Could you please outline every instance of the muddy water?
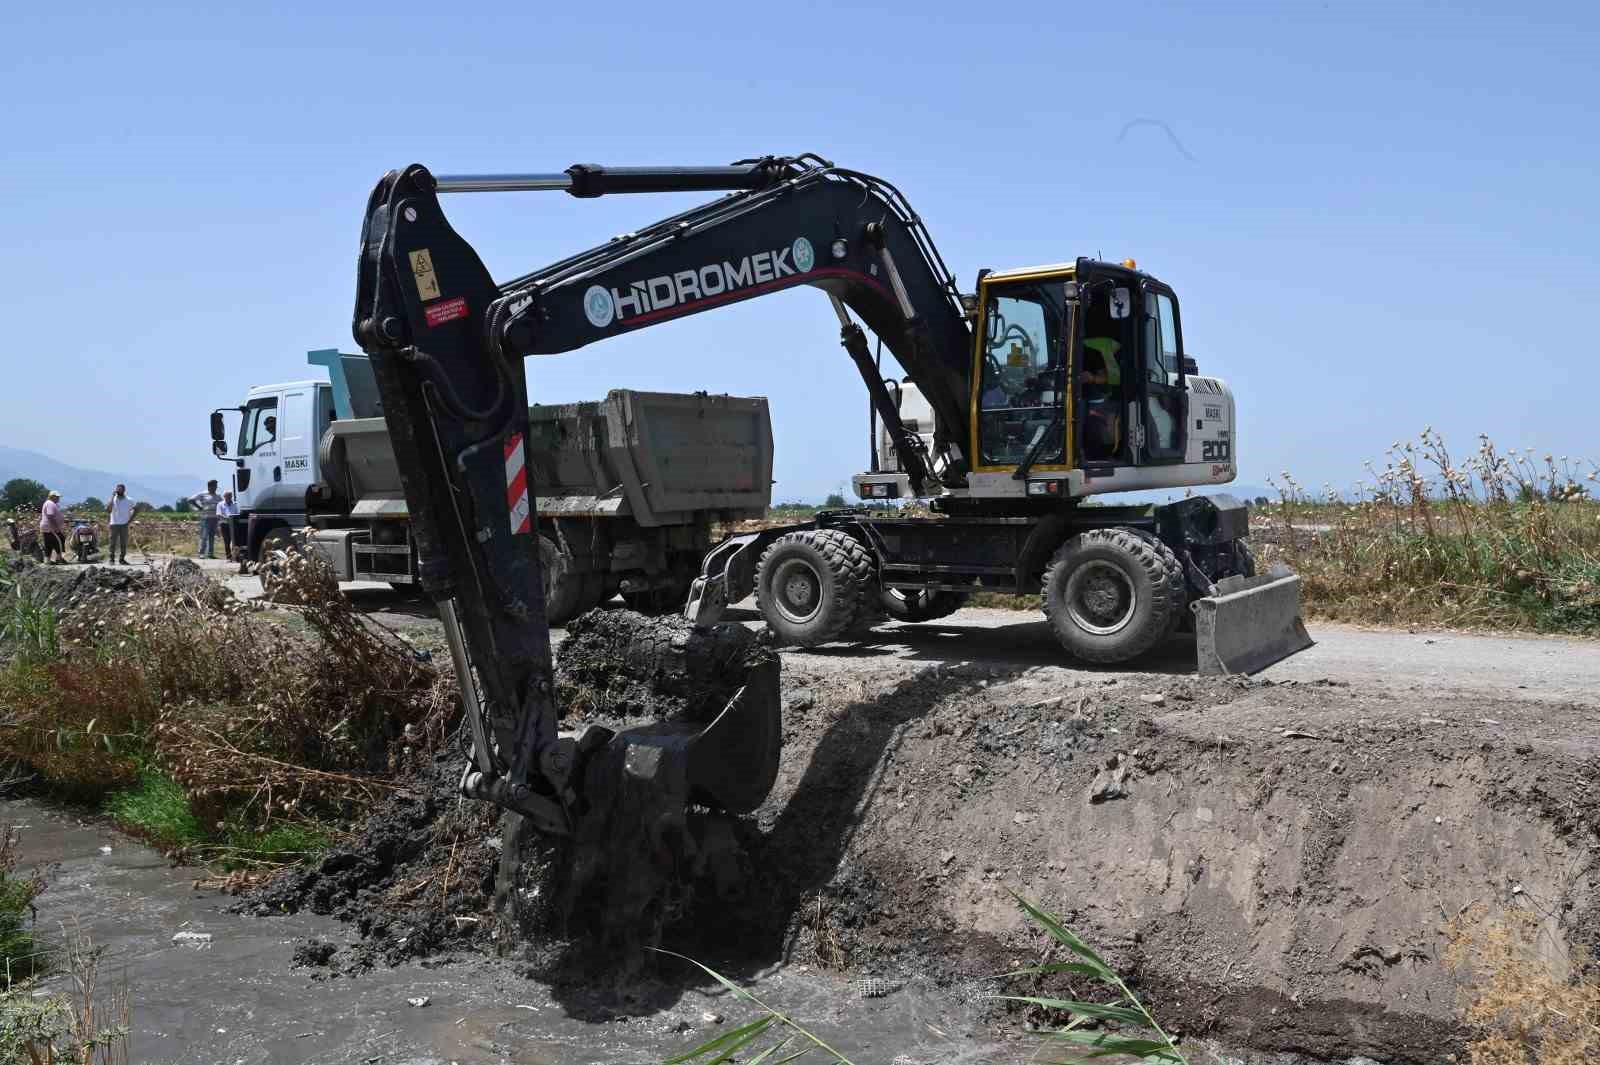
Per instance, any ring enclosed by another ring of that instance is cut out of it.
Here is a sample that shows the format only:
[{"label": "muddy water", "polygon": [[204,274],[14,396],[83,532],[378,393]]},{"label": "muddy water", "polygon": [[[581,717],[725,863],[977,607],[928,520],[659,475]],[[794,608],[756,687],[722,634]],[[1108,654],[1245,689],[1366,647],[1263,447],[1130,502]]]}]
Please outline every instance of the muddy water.
[{"label": "muddy water", "polygon": [[[113,979],[125,973],[133,995],[133,1061],[200,1064],[357,1063],[364,1065],[564,1065],[661,1062],[754,1015],[709,983],[641,988],[629,1016],[595,1021],[586,1009],[555,1001],[544,986],[519,976],[511,962],[468,955],[343,977],[291,966],[295,942],[314,936],[343,945],[351,940],[348,927],[313,915],[261,918],[229,914],[227,895],[192,888],[193,871],[173,868],[158,854],[107,828],[31,802],[0,802],[0,820],[21,826],[22,865],[50,865],[49,886],[38,902],[38,926],[47,938],[58,938],[62,923],[76,920],[107,953],[102,972]],[[974,1009],[914,983],[883,999],[862,999],[847,981],[794,966],[749,975],[753,992],[808,1023],[821,1037],[860,1062],[1019,1062],[1032,1047],[1003,1044],[980,1030]],[[179,931],[210,934],[210,941],[200,948],[172,941]],[[719,1027],[702,1018],[708,1010],[727,1018]],[[420,1008],[406,1002],[423,996],[430,1001]]]}]

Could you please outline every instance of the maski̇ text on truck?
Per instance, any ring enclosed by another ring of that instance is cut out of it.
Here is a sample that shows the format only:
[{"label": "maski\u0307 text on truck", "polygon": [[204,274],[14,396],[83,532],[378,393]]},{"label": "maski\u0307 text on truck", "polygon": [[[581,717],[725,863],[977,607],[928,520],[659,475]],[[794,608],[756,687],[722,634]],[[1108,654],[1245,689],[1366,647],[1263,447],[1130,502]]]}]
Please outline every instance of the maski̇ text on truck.
[{"label": "maski\u0307 text on truck", "polygon": [[[679,609],[719,526],[764,515],[771,497],[772,437],[766,398],[613,390],[601,401],[531,407],[526,467],[507,469],[507,489],[536,499],[548,617],[556,625],[618,594],[633,608],[652,613]],[[418,582],[404,490],[368,358],[325,349],[308,352],[308,364],[326,370],[326,377],[252,387],[241,404],[211,412],[212,452],[230,465],[240,514],[231,520],[241,562],[260,563],[289,550],[314,550],[342,581],[378,581],[406,587]]]}]

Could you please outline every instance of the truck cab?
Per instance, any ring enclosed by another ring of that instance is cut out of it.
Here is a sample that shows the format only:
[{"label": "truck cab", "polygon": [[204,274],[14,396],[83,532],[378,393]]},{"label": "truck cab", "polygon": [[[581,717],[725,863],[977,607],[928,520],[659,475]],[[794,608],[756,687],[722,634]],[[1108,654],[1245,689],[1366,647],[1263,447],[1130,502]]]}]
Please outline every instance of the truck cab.
[{"label": "truck cab", "polygon": [[302,380],[252,387],[239,407],[220,408],[212,413],[213,453],[232,466],[231,484],[241,513],[235,521],[235,539],[246,558],[254,557],[261,542],[276,529],[296,529],[306,525],[306,491],[319,479],[318,443],[336,415],[332,386],[326,381]]}]

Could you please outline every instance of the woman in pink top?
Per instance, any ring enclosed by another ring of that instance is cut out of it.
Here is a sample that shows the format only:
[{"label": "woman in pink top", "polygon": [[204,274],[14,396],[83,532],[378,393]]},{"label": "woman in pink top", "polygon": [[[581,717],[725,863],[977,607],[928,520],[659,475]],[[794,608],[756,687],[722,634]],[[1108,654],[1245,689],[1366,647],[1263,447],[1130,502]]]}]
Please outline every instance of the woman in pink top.
[{"label": "woman in pink top", "polygon": [[46,561],[52,564],[65,564],[64,551],[66,527],[65,518],[60,505],[60,492],[52,491],[41,508],[39,527]]}]

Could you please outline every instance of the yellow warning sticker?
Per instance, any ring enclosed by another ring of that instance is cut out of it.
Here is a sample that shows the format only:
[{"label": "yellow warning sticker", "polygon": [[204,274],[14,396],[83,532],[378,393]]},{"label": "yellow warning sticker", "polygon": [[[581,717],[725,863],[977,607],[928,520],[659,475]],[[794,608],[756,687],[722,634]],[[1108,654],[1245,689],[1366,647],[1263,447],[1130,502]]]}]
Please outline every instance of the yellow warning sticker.
[{"label": "yellow warning sticker", "polygon": [[441,293],[429,251],[424,248],[409,253],[410,262],[416,281],[419,297],[423,302],[438,298]]}]

